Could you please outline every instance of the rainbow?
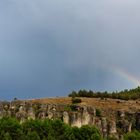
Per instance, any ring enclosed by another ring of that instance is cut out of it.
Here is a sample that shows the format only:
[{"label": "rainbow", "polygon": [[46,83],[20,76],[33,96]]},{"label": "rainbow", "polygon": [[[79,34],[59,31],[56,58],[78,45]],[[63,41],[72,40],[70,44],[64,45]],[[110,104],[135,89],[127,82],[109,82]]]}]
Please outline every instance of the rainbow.
[{"label": "rainbow", "polygon": [[126,70],[119,67],[114,66],[110,66],[109,68],[112,72],[113,70],[113,74],[114,73],[126,80],[130,82],[135,86],[139,86],[140,84],[140,79],[135,76]]}]

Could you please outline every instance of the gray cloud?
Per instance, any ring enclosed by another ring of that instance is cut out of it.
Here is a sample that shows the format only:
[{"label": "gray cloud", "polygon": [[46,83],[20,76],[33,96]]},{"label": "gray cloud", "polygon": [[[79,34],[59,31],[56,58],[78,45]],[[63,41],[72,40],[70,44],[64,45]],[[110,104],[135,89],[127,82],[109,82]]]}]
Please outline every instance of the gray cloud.
[{"label": "gray cloud", "polygon": [[111,71],[108,66],[112,65],[124,69],[135,77],[139,78],[140,75],[139,70],[139,58],[140,44],[139,40],[140,28],[140,17],[139,13],[140,5],[138,0],[121,0],[115,1],[109,0],[105,1],[101,0],[97,1],[93,0],[86,1],[82,0],[71,1],[41,0],[43,1],[35,0],[26,0],[22,1],[16,0],[6,0],[1,2],[0,3],[0,45],[0,91],[2,99],[10,99],[15,97],[20,98],[29,98],[57,96],[65,96],[71,91],[86,88],[84,89],[103,90],[114,90],[126,88],[130,88],[134,86],[133,82],[118,75]]}]

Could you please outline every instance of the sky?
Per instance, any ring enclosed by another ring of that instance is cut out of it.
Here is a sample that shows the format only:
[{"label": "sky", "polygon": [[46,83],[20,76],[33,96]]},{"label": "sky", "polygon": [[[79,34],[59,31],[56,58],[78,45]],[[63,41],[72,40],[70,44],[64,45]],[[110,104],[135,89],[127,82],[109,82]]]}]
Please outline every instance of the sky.
[{"label": "sky", "polygon": [[7,100],[15,98],[22,99],[42,98],[45,97],[67,96],[71,91],[76,90],[83,89],[97,91],[113,91],[134,88],[138,86],[140,82],[140,54],[139,56],[140,48],[140,0],[58,0],[1,0],[0,3],[0,99]]}]

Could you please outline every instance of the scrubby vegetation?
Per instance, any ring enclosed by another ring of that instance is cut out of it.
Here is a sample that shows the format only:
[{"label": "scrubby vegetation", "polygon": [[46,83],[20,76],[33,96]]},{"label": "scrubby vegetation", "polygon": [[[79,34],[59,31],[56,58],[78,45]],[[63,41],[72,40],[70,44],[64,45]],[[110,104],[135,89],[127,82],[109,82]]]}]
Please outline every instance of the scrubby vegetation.
[{"label": "scrubby vegetation", "polygon": [[96,109],[96,116],[101,117],[101,110],[100,109]]},{"label": "scrubby vegetation", "polygon": [[72,105],[68,105],[63,109],[66,111],[77,111],[79,107],[80,106],[78,106],[74,104],[70,104]]},{"label": "scrubby vegetation", "polygon": [[70,96],[68,97],[84,97],[95,98],[99,98],[103,99],[108,98],[116,99],[129,100],[133,100],[140,99],[140,87],[136,87],[138,88],[128,90],[126,89],[122,91],[116,92],[118,91],[114,92],[106,92],[108,91],[102,92],[95,92],[90,90],[90,91],[85,90],[81,90],[77,92],[75,91],[74,91],[68,95]]},{"label": "scrubby vegetation", "polygon": [[72,97],[72,102],[73,104],[80,103],[83,101],[79,98]]}]

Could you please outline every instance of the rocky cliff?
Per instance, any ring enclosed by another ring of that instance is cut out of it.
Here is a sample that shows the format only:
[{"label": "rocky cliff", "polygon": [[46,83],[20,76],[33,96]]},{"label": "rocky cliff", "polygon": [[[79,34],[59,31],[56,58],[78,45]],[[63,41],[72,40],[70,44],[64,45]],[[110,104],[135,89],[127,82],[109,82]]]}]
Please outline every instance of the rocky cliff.
[{"label": "rocky cliff", "polygon": [[[0,117],[8,116],[12,117],[16,117],[21,123],[28,119],[32,118],[33,119],[39,118],[40,119],[46,119],[44,118],[54,119],[58,118],[70,125],[73,126],[81,127],[83,125],[94,125],[98,127],[104,137],[110,136],[114,136],[119,139],[123,139],[122,135],[127,132],[131,132],[132,129],[135,129],[140,130],[140,112],[138,108],[129,110],[123,109],[123,107],[114,109],[113,107],[102,107],[97,105],[87,105],[80,103],[82,104],[74,104],[66,102],[67,103],[61,102],[44,102],[40,100],[38,101],[22,101],[17,100],[10,102],[5,102],[7,101],[0,102]],[[117,101],[114,102],[118,103],[119,105],[121,104]],[[104,101],[108,103],[108,102],[110,101]]]}]

